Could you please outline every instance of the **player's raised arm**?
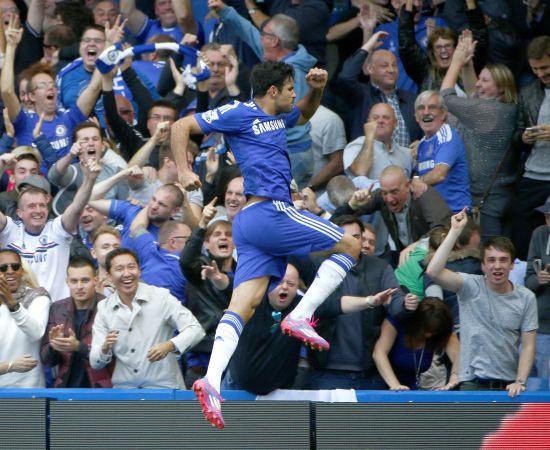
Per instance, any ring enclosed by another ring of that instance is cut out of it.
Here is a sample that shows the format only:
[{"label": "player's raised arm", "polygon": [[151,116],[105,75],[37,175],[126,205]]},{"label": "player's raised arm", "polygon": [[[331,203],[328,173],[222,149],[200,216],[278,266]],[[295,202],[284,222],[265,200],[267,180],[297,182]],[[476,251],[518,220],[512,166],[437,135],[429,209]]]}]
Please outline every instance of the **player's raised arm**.
[{"label": "player's raised arm", "polygon": [[178,177],[181,184],[187,191],[192,191],[201,187],[201,183],[197,174],[194,173],[192,167],[189,162],[187,154],[187,150],[190,134],[202,134],[202,130],[194,116],[187,116],[175,122],[172,127],[171,132],[171,147],[178,170]]},{"label": "player's raised arm", "polygon": [[300,125],[305,124],[315,113],[320,104],[324,89],[325,86],[328,80],[328,72],[325,70],[317,68],[311,68],[306,77],[306,81],[309,87],[309,92],[299,101],[296,104],[301,113],[298,123]]}]

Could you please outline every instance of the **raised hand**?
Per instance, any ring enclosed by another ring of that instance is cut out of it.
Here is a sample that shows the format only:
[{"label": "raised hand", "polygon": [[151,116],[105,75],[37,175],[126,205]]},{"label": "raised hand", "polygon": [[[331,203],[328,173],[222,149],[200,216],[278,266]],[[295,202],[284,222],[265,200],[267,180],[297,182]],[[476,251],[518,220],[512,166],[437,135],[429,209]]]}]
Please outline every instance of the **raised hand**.
[{"label": "raised hand", "polygon": [[365,122],[363,126],[365,138],[370,137],[370,138],[374,137],[376,132],[377,124],[375,121],[368,121],[370,122]]},{"label": "raised hand", "polygon": [[315,192],[311,188],[307,187],[301,191],[301,197],[304,202],[305,209],[306,209],[314,214],[318,214],[321,210],[317,202],[317,198]]},{"label": "raised hand", "polygon": [[186,33],[183,37],[180,44],[193,47],[197,46],[199,42],[196,34]]},{"label": "raised hand", "polygon": [[193,191],[200,188],[202,185],[199,176],[190,170],[186,170],[179,173],[178,177],[179,181],[183,188],[187,191]]},{"label": "raised hand", "polygon": [[226,5],[222,0],[208,0],[208,7],[215,12],[218,13],[223,9],[227,6]]},{"label": "raised hand", "polygon": [[217,209],[215,208],[215,204],[217,200],[216,196],[210,203],[205,206],[204,206],[200,220],[198,226],[203,229],[206,229],[210,221],[214,218],[217,213]]},{"label": "raised hand", "polygon": [[165,141],[170,135],[170,125],[168,121],[165,121],[157,123],[155,131],[153,137],[157,143],[161,143]]},{"label": "raised hand", "polygon": [[466,212],[466,206],[463,210],[456,214],[451,217],[451,229],[455,230],[460,231],[466,226],[468,219]]},{"label": "raised hand", "polygon": [[369,186],[369,189],[361,189],[354,192],[349,202],[350,207],[355,210],[361,207],[366,205],[372,198],[372,192],[374,185],[374,183]]},{"label": "raised hand", "polygon": [[121,41],[124,37],[124,29],[129,19],[122,20],[122,16],[118,15],[112,28],[110,26],[108,21],[105,22],[106,47],[117,43]]},{"label": "raised hand", "polygon": [[44,120],[45,116],[45,112],[44,111],[40,114],[39,119],[34,128],[32,134],[34,139],[38,138],[42,132],[42,127]]},{"label": "raised hand", "polygon": [[328,73],[326,70],[317,68],[311,68],[306,76],[306,81],[310,88],[315,89],[323,89],[328,81]]},{"label": "raised hand", "polygon": [[3,110],[3,116],[6,133],[8,136],[13,138],[15,135],[15,130],[13,125],[10,119],[9,120],[9,115],[6,107]]},{"label": "raised hand", "polygon": [[83,173],[85,179],[88,179],[94,181],[96,180],[101,170],[101,165],[97,162],[91,159],[86,162],[81,161],[80,166]]},{"label": "raised hand", "polygon": [[387,305],[391,302],[392,296],[397,290],[397,288],[391,288],[380,292],[372,296],[367,297],[367,301],[368,305],[372,308],[383,305]]},{"label": "raised hand", "polygon": [[206,173],[205,178],[209,183],[213,183],[215,176],[218,171],[219,167],[219,156],[216,152],[216,147],[209,147],[207,154],[207,158],[205,162],[206,169]]},{"label": "raised hand", "polygon": [[173,79],[175,83],[174,92],[182,96],[186,86],[184,82],[184,78],[182,72],[177,68],[175,63],[173,59],[169,57],[169,62],[172,75]]},{"label": "raised hand", "polygon": [[373,52],[375,50],[383,44],[383,40],[388,36],[388,33],[384,31],[379,31],[375,33],[369,38],[369,39],[361,48],[369,53]]},{"label": "raised hand", "polygon": [[210,280],[213,282],[219,282],[223,280],[224,274],[220,271],[218,266],[215,260],[211,260],[211,265],[202,265],[201,276],[201,280]]},{"label": "raised hand", "polygon": [[5,31],[6,42],[8,46],[17,47],[21,41],[23,32],[23,28],[21,28],[18,17],[11,15],[9,22],[8,27]]},{"label": "raised hand", "polygon": [[419,302],[419,298],[415,294],[409,293],[405,296],[404,308],[409,311],[414,311],[418,308]]}]

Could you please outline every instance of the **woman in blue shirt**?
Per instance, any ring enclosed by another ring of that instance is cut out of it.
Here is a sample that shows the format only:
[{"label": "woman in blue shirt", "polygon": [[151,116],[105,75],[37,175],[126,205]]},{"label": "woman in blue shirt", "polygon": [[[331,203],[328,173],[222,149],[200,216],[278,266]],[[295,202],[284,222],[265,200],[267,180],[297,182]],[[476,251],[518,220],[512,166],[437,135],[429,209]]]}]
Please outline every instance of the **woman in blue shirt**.
[{"label": "woman in blue shirt", "polygon": [[449,307],[440,299],[433,297],[426,297],[419,305],[417,309],[406,323],[400,323],[391,316],[387,316],[382,325],[381,334],[374,348],[373,357],[380,374],[388,385],[390,390],[401,390],[418,389],[420,375],[431,367],[434,352],[444,349],[452,362],[451,376],[448,383],[439,389],[447,390],[458,386],[459,342],[456,335],[453,331],[453,321]]}]

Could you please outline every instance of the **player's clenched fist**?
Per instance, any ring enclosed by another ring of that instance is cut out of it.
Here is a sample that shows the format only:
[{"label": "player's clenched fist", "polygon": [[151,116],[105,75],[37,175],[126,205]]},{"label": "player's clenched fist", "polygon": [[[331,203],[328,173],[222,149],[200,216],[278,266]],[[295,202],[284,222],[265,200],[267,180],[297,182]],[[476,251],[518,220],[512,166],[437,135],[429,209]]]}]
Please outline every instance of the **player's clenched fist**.
[{"label": "player's clenched fist", "polygon": [[197,189],[201,188],[202,184],[201,183],[198,175],[191,171],[182,171],[178,176],[179,181],[183,188],[188,191],[193,191]]},{"label": "player's clenched fist", "polygon": [[312,68],[306,76],[306,80],[309,86],[314,89],[323,89],[326,84],[328,80],[328,73],[326,70],[317,68]]}]

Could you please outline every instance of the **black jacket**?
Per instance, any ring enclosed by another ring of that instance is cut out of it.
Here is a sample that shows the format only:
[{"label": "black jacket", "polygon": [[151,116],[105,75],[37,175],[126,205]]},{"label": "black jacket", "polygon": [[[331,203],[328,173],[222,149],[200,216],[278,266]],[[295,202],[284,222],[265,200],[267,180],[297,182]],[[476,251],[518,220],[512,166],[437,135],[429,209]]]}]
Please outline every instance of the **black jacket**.
[{"label": "black jacket", "polygon": [[[337,81],[337,93],[345,100],[349,107],[349,112],[346,122],[349,139],[350,141],[364,135],[363,126],[367,119],[371,108],[374,104],[383,102],[382,92],[371,84],[370,80],[367,82],[361,82],[360,78],[362,75],[362,66],[368,56],[368,52],[359,49],[345,61],[342,70],[338,76]],[[422,133],[415,119],[414,102],[416,97],[414,93],[398,89],[396,93],[399,101],[400,109],[408,130],[411,142],[422,137]]]},{"label": "black jacket", "polygon": [[521,137],[526,128],[537,125],[540,108],[545,96],[545,87],[540,80],[536,79],[521,89],[519,97],[518,120],[516,130],[513,137],[513,142],[517,147],[526,151],[531,151],[532,145],[524,144]]},{"label": "black jacket", "polygon": [[[197,319],[205,330],[206,334],[202,341],[193,347],[191,351],[211,353],[216,328],[225,310],[229,305],[233,288],[234,273],[226,273],[230,281],[228,287],[222,291],[218,290],[209,280],[201,280],[202,265],[210,265],[213,258],[201,254],[206,230],[199,227],[193,231],[180,256],[180,266],[183,273],[188,282],[187,289],[187,307]],[[222,261],[217,261],[218,267],[222,266]],[[233,272],[237,263],[233,262]]]}]

